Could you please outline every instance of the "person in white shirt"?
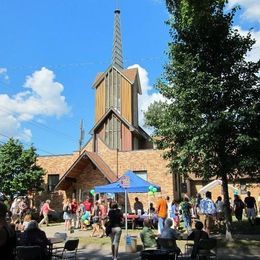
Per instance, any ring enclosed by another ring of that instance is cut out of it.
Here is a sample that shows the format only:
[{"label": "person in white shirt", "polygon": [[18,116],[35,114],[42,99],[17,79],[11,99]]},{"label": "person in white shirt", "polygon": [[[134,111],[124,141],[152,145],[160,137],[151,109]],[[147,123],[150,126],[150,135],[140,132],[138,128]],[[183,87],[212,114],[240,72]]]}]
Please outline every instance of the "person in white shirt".
[{"label": "person in white shirt", "polygon": [[168,195],[166,198],[168,208],[167,211],[167,218],[170,218],[171,216],[171,203],[170,198]]},{"label": "person in white shirt", "polygon": [[224,221],[224,202],[222,201],[222,197],[220,196],[218,196],[216,203],[215,201],[216,210],[216,214],[217,224],[220,229],[220,227],[221,226],[223,219]]}]

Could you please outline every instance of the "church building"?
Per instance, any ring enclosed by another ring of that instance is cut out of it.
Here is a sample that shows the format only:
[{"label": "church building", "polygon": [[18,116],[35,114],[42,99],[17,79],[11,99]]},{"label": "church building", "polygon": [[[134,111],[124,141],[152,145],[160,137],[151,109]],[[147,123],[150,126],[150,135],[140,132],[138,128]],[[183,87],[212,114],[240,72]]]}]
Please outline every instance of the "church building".
[{"label": "church building", "polygon": [[[71,154],[48,156],[40,156],[38,159],[38,164],[45,169],[46,173],[45,177],[46,189],[38,199],[43,200],[49,198],[55,205],[57,209],[62,209],[63,200],[67,197],[71,198],[75,198],[79,201],[85,200],[86,196],[92,196],[91,191],[95,186],[108,184],[114,182],[128,170],[130,170],[143,179],[160,186],[163,195],[180,200],[184,193],[194,197],[208,182],[201,179],[192,174],[185,180],[176,173],[172,173],[167,166],[168,162],[162,158],[162,151],[155,148],[151,138],[138,124],[138,95],[142,95],[142,89],[137,68],[125,69],[123,63],[122,46],[120,24],[120,10],[115,10],[114,15],[114,32],[112,54],[112,64],[103,72],[97,74],[92,87],[95,91],[95,120],[93,127],[90,131],[91,137],[81,150]],[[260,197],[259,183],[251,183],[250,179],[244,179],[233,180],[231,184],[238,194],[245,196],[247,190],[253,191],[252,195]],[[134,197],[138,197],[143,203],[146,210],[148,207],[148,202],[156,202],[156,197],[145,194],[129,194],[129,199],[130,207],[133,208]],[[222,194],[220,185],[214,185],[220,182],[215,182],[207,187],[213,190],[213,199]]]},{"label": "church building", "polygon": [[[176,175],[172,174],[167,167],[167,162],[162,157],[162,151],[157,150],[153,145],[151,138],[138,124],[138,95],[142,95],[142,89],[137,68],[125,69],[123,63],[122,46],[120,24],[120,10],[115,10],[114,15],[114,32],[112,54],[112,64],[102,73],[97,74],[93,84],[95,92],[95,120],[93,128],[90,131],[91,135],[90,139],[80,152],[69,155],[45,156],[40,156],[38,162],[47,172],[45,181],[49,192],[57,191],[63,191],[63,193],[59,192],[60,196],[64,195],[67,197],[83,200],[90,195],[90,190],[99,185],[103,185],[114,182],[128,170],[132,170],[135,174],[148,181],[157,185],[161,186],[162,193],[171,197],[179,197],[180,192],[178,182]],[[129,197],[131,205],[133,202],[131,198],[138,196],[147,207],[147,194],[135,194]],[[55,192],[52,195],[55,200]]]}]

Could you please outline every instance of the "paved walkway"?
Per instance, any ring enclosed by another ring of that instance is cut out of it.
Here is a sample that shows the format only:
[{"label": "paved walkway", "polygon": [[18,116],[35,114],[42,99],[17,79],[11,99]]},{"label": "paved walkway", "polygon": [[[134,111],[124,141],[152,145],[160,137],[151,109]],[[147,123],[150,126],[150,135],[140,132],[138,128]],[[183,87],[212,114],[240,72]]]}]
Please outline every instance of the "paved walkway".
[{"label": "paved walkway", "polygon": [[[75,230],[74,233],[66,232],[69,237],[76,237],[80,238],[80,243],[78,253],[78,259],[98,260],[107,259],[112,259],[110,245],[110,238],[95,238],[90,237],[91,230],[85,231]],[[250,241],[249,244],[241,247],[236,247],[218,248],[217,253],[218,259],[223,260],[227,259],[227,260],[231,259],[244,260],[249,259],[256,260],[260,260],[260,250],[258,244],[250,246]],[[138,251],[135,253],[127,253],[125,249],[124,230],[123,232],[119,249],[119,256],[120,260],[133,260],[140,259],[141,241],[139,237],[139,230],[131,230],[130,233],[137,236],[137,247]],[[64,233],[64,225],[63,223],[57,224],[46,227],[42,225],[41,229],[45,231],[48,237],[53,237],[55,232],[59,232]],[[185,241],[176,241],[181,250],[184,252]],[[247,237],[251,240],[260,240],[260,235]],[[217,238],[221,240],[221,236]],[[245,238],[241,237],[243,239]]]}]

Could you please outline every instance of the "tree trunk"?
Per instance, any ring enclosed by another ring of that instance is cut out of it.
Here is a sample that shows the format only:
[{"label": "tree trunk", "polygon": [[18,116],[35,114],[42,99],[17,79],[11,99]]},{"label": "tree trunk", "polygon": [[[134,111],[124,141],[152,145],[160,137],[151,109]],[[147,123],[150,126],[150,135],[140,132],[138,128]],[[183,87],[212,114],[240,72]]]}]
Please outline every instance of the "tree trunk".
[{"label": "tree trunk", "polygon": [[227,176],[226,174],[222,174],[222,185],[224,200],[224,213],[225,217],[226,233],[226,239],[230,241],[232,240],[231,225],[232,227],[232,218],[229,199],[228,187],[228,183]]}]

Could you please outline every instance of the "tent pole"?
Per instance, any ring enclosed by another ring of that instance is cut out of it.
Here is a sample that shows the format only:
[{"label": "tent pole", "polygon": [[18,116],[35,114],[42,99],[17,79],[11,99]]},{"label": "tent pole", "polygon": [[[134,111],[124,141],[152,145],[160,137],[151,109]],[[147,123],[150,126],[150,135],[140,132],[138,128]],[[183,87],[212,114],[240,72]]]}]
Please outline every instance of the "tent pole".
[{"label": "tent pole", "polygon": [[127,190],[125,187],[125,225],[126,235],[128,235],[128,233],[127,226],[128,226],[127,223],[128,225],[127,220]]}]

